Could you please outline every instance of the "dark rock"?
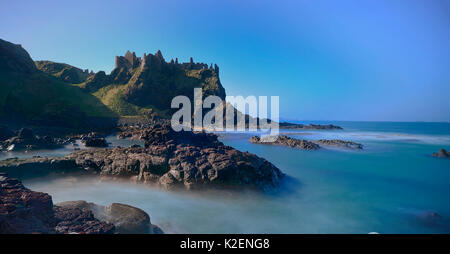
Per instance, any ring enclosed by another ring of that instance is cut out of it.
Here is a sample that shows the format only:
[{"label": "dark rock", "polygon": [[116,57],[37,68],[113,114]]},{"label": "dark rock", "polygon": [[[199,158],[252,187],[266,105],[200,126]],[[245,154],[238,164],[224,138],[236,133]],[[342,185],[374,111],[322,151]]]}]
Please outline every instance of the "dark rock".
[{"label": "dark rock", "polygon": [[[118,148],[82,150],[68,155],[62,158],[38,158],[6,161],[0,162],[0,170],[7,170],[11,172],[26,172],[30,167],[34,170],[52,165],[52,169],[46,169],[51,172],[64,171],[69,168],[73,171],[99,173],[103,176],[127,178],[135,181],[153,184],[169,189],[179,187],[187,189],[218,188],[268,190],[278,187],[284,175],[279,169],[266,160],[248,152],[241,152],[218,141],[216,135],[207,133],[181,132],[174,132],[170,125],[157,125],[145,131],[143,135],[145,141],[145,148]],[[54,160],[53,164],[48,162]]]},{"label": "dark rock", "polygon": [[86,147],[107,147],[108,145],[105,139],[106,138],[96,138],[90,137],[83,141]]},{"label": "dark rock", "polygon": [[252,137],[249,142],[257,144],[278,145],[286,146],[306,150],[316,150],[320,148],[319,144],[321,145],[339,147],[351,149],[363,149],[363,145],[355,142],[339,140],[327,140],[323,139],[310,141],[297,139],[289,137],[282,135],[275,137],[267,137],[266,139],[262,139],[257,136]]},{"label": "dark rock", "polygon": [[30,56],[26,50],[22,48],[22,46],[18,44],[14,44],[10,42],[0,39],[0,72],[9,72],[29,74],[37,71],[36,67],[33,61]]},{"label": "dark rock", "polygon": [[115,225],[118,232],[124,234],[146,234],[151,233],[152,229],[149,215],[141,209],[131,206],[123,204],[117,203],[113,203],[105,208],[105,215],[104,220],[109,222]]},{"label": "dark rock", "polygon": [[95,218],[91,210],[87,209],[83,209],[75,207],[61,207],[56,205],[54,206],[55,220],[56,225],[55,228],[56,233],[67,234],[71,233],[86,234],[111,234],[115,232],[115,226],[112,224],[107,222],[101,221]]},{"label": "dark rock", "polygon": [[87,210],[91,211],[96,219],[110,223],[114,225],[116,233],[127,234],[140,234],[159,233],[163,231],[157,226],[151,224],[149,215],[144,211],[138,208],[124,204],[114,203],[107,207],[84,201],[68,201],[56,204],[56,206],[68,209],[72,209]]},{"label": "dark rock", "polygon": [[141,146],[137,144],[134,144],[129,147],[131,148],[140,148]]},{"label": "dark rock", "polygon": [[326,125],[312,124],[307,125],[301,124],[297,124],[285,122],[282,122],[278,124],[281,129],[309,129],[328,130],[342,130],[342,127],[337,126],[330,124]]},{"label": "dark rock", "polygon": [[2,172],[0,175],[0,234],[20,234],[43,233],[69,234],[73,233],[82,234],[101,234],[124,233],[161,233],[162,231],[159,227],[151,224],[149,215],[138,208],[122,204],[114,203],[107,207],[101,206],[83,201],[72,201],[64,202],[53,205],[51,196],[45,193],[31,191],[23,186],[19,180],[13,178],[9,178],[7,174]]},{"label": "dark rock", "polygon": [[7,177],[7,174],[3,173],[0,176],[0,234],[20,234],[43,233],[54,233],[54,220],[53,205],[51,196],[45,193],[37,192],[32,191],[24,187],[20,181],[16,179]]},{"label": "dark rock", "polygon": [[436,153],[436,152],[432,154],[432,156],[442,158],[450,158],[450,151],[446,151],[446,150],[442,148],[439,150],[440,151]]},{"label": "dark rock", "polygon": [[34,135],[32,130],[27,128],[22,128],[18,133],[17,137],[12,137],[6,140],[0,142],[1,147],[2,147],[8,151],[30,150],[47,149],[53,149],[61,147],[65,143],[60,140],[56,140],[49,136],[45,136],[41,137]]},{"label": "dark rock", "polygon": [[292,138],[282,135],[275,137],[268,137],[265,139],[261,139],[260,137],[256,136],[252,137],[249,141],[252,143],[256,144],[277,145],[285,146],[306,150],[316,150],[320,148],[320,146],[312,142],[305,140],[301,140],[293,138]]},{"label": "dark rock", "polygon": [[158,226],[153,224],[151,225],[152,227],[152,233],[155,234],[164,234],[164,231]]},{"label": "dark rock", "polygon": [[340,140],[334,139],[335,140],[330,140],[320,139],[322,140],[318,140],[312,141],[315,143],[326,146],[330,146],[346,148],[351,149],[356,149],[360,150],[363,149],[363,145],[355,142],[349,141]]}]

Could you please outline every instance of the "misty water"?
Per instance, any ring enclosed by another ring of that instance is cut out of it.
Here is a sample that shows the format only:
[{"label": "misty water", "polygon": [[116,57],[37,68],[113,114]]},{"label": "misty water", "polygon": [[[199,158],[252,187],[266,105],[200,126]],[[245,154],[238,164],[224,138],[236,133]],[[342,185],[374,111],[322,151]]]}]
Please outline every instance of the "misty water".
[{"label": "misty water", "polygon": [[[336,138],[358,142],[364,144],[364,150],[323,149],[315,151],[305,151],[284,147],[252,144],[247,141],[252,134],[221,134],[220,138],[224,143],[242,151],[249,151],[267,159],[293,179],[284,185],[281,192],[276,194],[230,193],[225,191],[189,192],[170,192],[140,184],[100,181],[96,178],[82,178],[68,177],[53,179],[25,180],[24,184],[31,189],[51,194],[55,203],[68,200],[84,200],[106,205],[113,202],[126,203],[143,209],[150,215],[152,223],[160,226],[168,233],[367,233],[371,232],[386,233],[450,233],[450,160],[432,157],[431,153],[436,152],[441,148],[450,148],[450,123],[372,123],[343,122],[334,124],[342,126],[345,130],[327,131],[304,130],[300,131],[280,130],[285,135],[305,139]],[[109,141],[117,145],[121,142],[135,142],[130,140],[122,141],[110,136]],[[440,216],[428,216],[437,212]],[[41,152],[42,156],[53,153]],[[68,148],[62,154],[72,150]]]}]

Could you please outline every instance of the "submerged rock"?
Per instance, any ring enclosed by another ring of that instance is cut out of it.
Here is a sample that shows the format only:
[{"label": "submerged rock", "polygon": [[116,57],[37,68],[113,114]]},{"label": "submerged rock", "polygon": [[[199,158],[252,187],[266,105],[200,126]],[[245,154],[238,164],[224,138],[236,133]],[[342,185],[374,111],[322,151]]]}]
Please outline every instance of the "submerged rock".
[{"label": "submerged rock", "polygon": [[320,148],[320,146],[312,142],[305,140],[301,140],[293,138],[288,137],[284,135],[279,135],[281,136],[274,137],[270,137],[263,139],[257,136],[252,137],[249,141],[252,143],[258,144],[277,145],[285,146],[306,150],[316,150]]},{"label": "submerged rock", "polygon": [[450,151],[446,151],[446,150],[442,148],[443,149],[438,150],[440,151],[436,153],[436,152],[432,154],[432,156],[442,158],[450,158]]}]

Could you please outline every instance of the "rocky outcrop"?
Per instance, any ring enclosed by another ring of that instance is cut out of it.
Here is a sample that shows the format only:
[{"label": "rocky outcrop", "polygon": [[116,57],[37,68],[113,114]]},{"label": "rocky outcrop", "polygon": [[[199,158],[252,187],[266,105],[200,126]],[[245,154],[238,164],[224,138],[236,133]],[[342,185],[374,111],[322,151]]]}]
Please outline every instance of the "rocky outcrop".
[{"label": "rocky outcrop", "polygon": [[307,125],[301,124],[297,124],[285,122],[282,122],[278,124],[281,129],[299,129],[318,130],[342,130],[342,127],[337,126],[330,124],[326,125],[312,124]]},{"label": "rocky outcrop", "polygon": [[363,149],[363,145],[355,142],[349,141],[340,140],[336,139],[332,140],[320,139],[321,140],[316,140],[312,142],[325,146],[336,147],[359,150]]},{"label": "rocky outcrop", "polygon": [[94,132],[92,132],[86,135],[82,135],[80,138],[82,143],[84,143],[86,147],[107,147],[108,145],[105,138]]},{"label": "rocky outcrop", "polygon": [[439,152],[436,152],[432,154],[432,156],[440,158],[450,158],[450,151],[446,151],[446,150],[442,148],[442,149],[439,150]]},{"label": "rocky outcrop", "polygon": [[323,139],[319,140],[314,140],[310,141],[297,139],[285,136],[286,135],[281,135],[274,137],[268,137],[264,139],[257,136],[250,138],[249,142],[257,144],[276,145],[286,146],[306,150],[316,150],[322,147],[320,145],[332,147],[337,147],[351,149],[363,149],[363,145],[361,144],[350,141],[338,140],[337,139],[333,140],[327,140]]},{"label": "rocky outcrop", "polygon": [[116,233],[125,234],[150,234],[155,233],[159,234],[164,232],[157,226],[151,224],[149,215],[144,211],[138,208],[129,205],[118,203],[113,203],[108,206],[99,205],[81,200],[77,201],[68,201],[55,204],[55,206],[61,209],[68,209],[66,210],[77,209],[83,211],[90,211],[96,219],[109,223],[110,225],[114,225]]},{"label": "rocky outcrop", "polygon": [[111,234],[116,232],[113,224],[103,221],[101,221],[95,217],[92,211],[88,209],[84,209],[77,207],[67,207],[55,205],[54,207],[55,233],[64,234],[69,234],[73,233],[82,234]]},{"label": "rocky outcrop", "polygon": [[168,125],[157,125],[145,131],[142,138],[147,141],[144,148],[136,147],[125,148],[91,149],[78,151],[61,158],[49,158],[13,159],[0,162],[0,170],[17,173],[35,172],[40,169],[52,172],[59,172],[63,173],[68,171],[99,174],[106,177],[123,178],[155,185],[168,189],[182,188],[187,189],[218,188],[268,190],[278,187],[283,177],[283,173],[276,167],[266,160],[248,152],[241,152],[218,141],[216,135],[204,133],[182,132],[176,132]]},{"label": "rocky outcrop", "polygon": [[0,173],[0,233],[16,234],[21,233],[29,234],[34,233],[54,233],[54,218],[53,205],[51,196],[45,193],[31,191],[23,186],[19,180],[13,178],[9,178],[6,173]]},{"label": "rocky outcrop", "polygon": [[111,83],[111,78],[103,71],[99,71],[93,75],[89,76],[82,87],[83,88],[88,91],[92,92],[97,90]]},{"label": "rocky outcrop", "polygon": [[261,139],[260,137],[256,136],[252,137],[250,140],[251,143],[259,144],[274,145],[279,145],[284,146],[301,149],[304,150],[316,150],[320,148],[320,146],[312,142],[305,140],[301,140],[288,137],[284,135],[279,135],[281,136],[273,137],[269,137],[265,139]]},{"label": "rocky outcrop", "polygon": [[27,128],[22,128],[15,137],[12,137],[4,141],[0,141],[0,150],[11,151],[29,150],[48,149],[53,149],[62,147],[64,142],[59,139],[57,140],[49,136],[44,136],[42,137],[34,135],[32,130]]},{"label": "rocky outcrop", "polygon": [[151,224],[149,215],[142,210],[138,208],[124,204],[114,203],[106,207],[84,201],[69,201],[60,203],[53,205],[51,196],[45,193],[35,192],[28,189],[18,180],[10,177],[5,173],[0,173],[0,234],[27,234],[36,233],[59,234],[110,234],[114,233],[133,234],[164,233],[159,227]]},{"label": "rocky outcrop", "polygon": [[37,71],[35,64],[26,50],[22,48],[22,46],[18,44],[14,44],[10,42],[0,39],[0,73],[6,72],[15,73],[30,74]]},{"label": "rocky outcrop", "polygon": [[144,115],[146,116],[163,114],[164,117],[168,118],[173,110],[170,105],[173,98],[179,95],[183,95],[193,98],[193,88],[202,88],[205,96],[212,95],[216,95],[223,99],[225,98],[225,91],[220,82],[218,75],[219,68],[210,69],[206,64],[200,63],[190,63],[166,62],[160,50],[153,54],[145,54],[141,57],[137,57],[134,52],[127,51],[125,56],[117,56],[115,59],[115,68],[108,76],[103,72],[99,72],[94,75],[89,77],[84,84],[80,86],[89,92],[95,92],[105,87],[97,96],[112,98],[116,98],[115,103],[108,106],[120,115]]}]

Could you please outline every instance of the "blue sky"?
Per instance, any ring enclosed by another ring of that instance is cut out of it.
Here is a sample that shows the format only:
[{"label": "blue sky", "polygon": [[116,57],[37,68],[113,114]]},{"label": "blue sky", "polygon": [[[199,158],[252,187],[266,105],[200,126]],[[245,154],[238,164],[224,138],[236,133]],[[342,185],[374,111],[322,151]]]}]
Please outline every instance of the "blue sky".
[{"label": "blue sky", "polygon": [[123,54],[129,49],[141,55],[145,52],[153,53],[160,49],[166,59],[178,57],[182,61],[187,61],[192,56],[195,61],[219,64],[221,79],[228,95],[276,95],[280,96],[280,114],[282,118],[314,120],[423,121],[450,121],[450,1],[442,0],[353,0],[241,1],[230,0],[224,1],[173,1],[13,1],[0,0],[0,38],[23,45],[35,60],[49,60],[68,63],[84,69],[103,70],[110,72],[114,66],[114,56]]}]

